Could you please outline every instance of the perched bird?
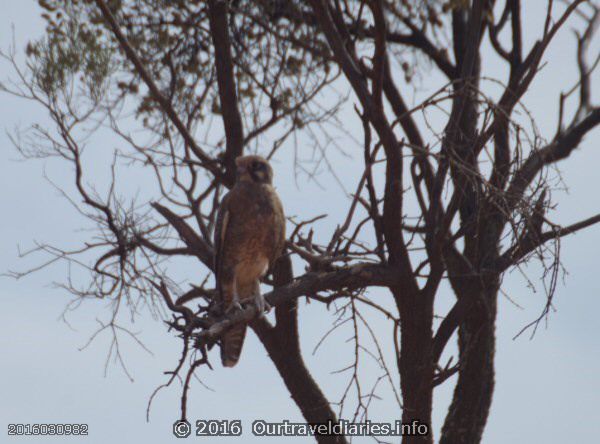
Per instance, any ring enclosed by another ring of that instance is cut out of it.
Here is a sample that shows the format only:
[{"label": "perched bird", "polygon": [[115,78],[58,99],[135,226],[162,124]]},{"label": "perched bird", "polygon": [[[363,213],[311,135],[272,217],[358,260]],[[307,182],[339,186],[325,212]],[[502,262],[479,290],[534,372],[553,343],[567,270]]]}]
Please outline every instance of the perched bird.
[{"label": "perched bird", "polygon": [[[273,171],[268,162],[260,156],[250,155],[236,158],[237,176],[235,185],[223,198],[220,205],[214,236],[215,254],[215,268],[217,290],[222,306],[227,313],[240,308],[242,303],[254,303],[261,316],[268,306],[260,292],[259,282],[282,252],[285,244],[285,218],[281,201],[272,185]],[[240,355],[247,327],[243,322],[233,326],[221,336],[221,358],[224,366],[231,367],[237,363]]]}]

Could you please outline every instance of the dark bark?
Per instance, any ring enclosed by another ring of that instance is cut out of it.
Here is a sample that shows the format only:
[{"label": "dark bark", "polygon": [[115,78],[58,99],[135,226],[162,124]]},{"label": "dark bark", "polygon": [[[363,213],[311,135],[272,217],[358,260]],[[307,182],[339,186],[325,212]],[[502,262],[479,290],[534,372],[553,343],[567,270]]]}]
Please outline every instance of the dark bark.
[{"label": "dark bark", "polygon": [[475,179],[479,171],[476,147],[478,104],[478,93],[480,74],[480,48],[486,2],[474,0],[472,9],[454,11],[453,18],[454,51],[461,78],[453,85],[456,95],[446,130],[443,151],[449,157],[451,175],[458,200],[457,207],[465,237],[463,256],[455,250],[445,255],[451,284],[458,299],[456,312],[462,317],[449,320],[455,322],[451,329],[446,329],[449,324],[442,324],[441,336],[437,337],[435,354],[438,358],[442,351],[440,343],[448,340],[453,328],[458,327],[459,345],[459,374],[452,401],[442,430],[441,443],[479,443],[488,416],[493,389],[494,330],[496,311],[496,291],[488,290],[491,276],[482,274],[483,262],[491,262],[488,257],[498,255],[497,237],[499,233],[481,222],[489,219],[482,204],[485,200],[481,182]]},{"label": "dark bark", "polygon": [[497,306],[497,279],[489,278],[488,288],[481,288],[481,293],[477,295],[462,295],[477,300],[471,306],[459,330],[459,354],[460,370],[452,401],[442,429],[441,444],[471,444],[481,442],[483,432],[489,413],[494,387],[495,326]]},{"label": "dark bark", "polygon": [[215,55],[215,62],[222,115],[226,138],[226,147],[224,157],[226,173],[226,183],[231,186],[235,180],[235,159],[243,153],[244,140],[243,125],[238,107],[238,103],[231,51],[231,47],[228,24],[228,2],[223,0],[208,0],[209,20]]},{"label": "dark bark", "polygon": [[403,400],[402,423],[417,421],[428,425],[430,433],[426,436],[403,436],[402,444],[433,443],[433,433],[431,427],[433,384],[432,334],[433,300],[421,293],[413,294],[399,294],[395,292],[394,296],[400,301],[399,311],[401,320],[400,329],[401,334],[399,363],[400,379]]}]

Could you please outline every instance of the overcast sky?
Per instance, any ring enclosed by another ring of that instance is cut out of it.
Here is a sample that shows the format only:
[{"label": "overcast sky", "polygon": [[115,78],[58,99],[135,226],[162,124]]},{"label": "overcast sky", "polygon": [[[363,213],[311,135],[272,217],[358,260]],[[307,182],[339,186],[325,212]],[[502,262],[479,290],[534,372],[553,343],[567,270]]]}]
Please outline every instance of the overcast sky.
[{"label": "overcast sky", "polygon": [[[49,284],[65,277],[65,267],[55,266],[18,281],[0,277],[0,416],[5,435],[8,423],[89,423],[89,436],[72,442],[100,443],[123,442],[163,443],[172,441],[171,424],[178,418],[180,389],[176,384],[155,397],[149,424],[145,419],[148,397],[165,379],[163,371],[173,369],[179,356],[180,342],[148,314],[137,317],[132,328],[154,354],[150,354],[123,337],[122,349],[133,383],[116,363],[110,362],[105,376],[105,363],[111,336],[102,336],[80,351],[109,310],[99,301],[88,302],[68,316],[69,325],[59,318],[71,296]],[[506,276],[504,290],[521,306],[522,310],[500,295],[497,335],[496,390],[483,442],[493,444],[537,442],[549,443],[588,442],[600,435],[600,325],[597,318],[600,311],[597,247],[600,243],[600,225],[563,240],[561,255],[568,274],[556,289],[555,309],[546,328],[541,328],[533,340],[527,335],[511,339],[524,325],[537,317],[544,305],[544,294],[537,280],[534,292],[517,273]],[[5,132],[37,122],[49,126],[49,119],[37,105],[0,94],[0,197],[3,228],[0,232],[0,272],[28,267],[37,260],[18,259],[18,245],[25,250],[38,241],[73,247],[87,235],[79,230],[83,225],[75,210],[44,180],[44,173],[59,184],[69,185],[71,170],[58,162],[20,162]],[[254,438],[249,431],[253,419],[302,421],[301,415],[255,336],[249,333],[239,365],[232,370],[201,371],[200,377],[213,391],[194,383],[188,407],[190,419],[242,419],[244,428],[244,442],[280,442],[282,438]],[[551,215],[556,222],[569,223],[600,212],[598,166],[600,162],[600,130],[592,133],[570,159],[560,164],[563,178],[569,189],[552,193],[559,205]],[[556,123],[556,96],[574,72],[572,34],[565,28],[546,58],[549,62],[525,99],[543,134],[552,134]],[[313,357],[310,352],[331,323],[331,316],[318,304],[307,305],[302,301],[300,314],[301,336],[307,364],[330,399],[336,399],[344,382],[330,372],[340,367],[334,341]],[[301,190],[290,178],[285,156],[279,157],[275,165],[277,185],[289,215],[340,214],[347,203],[340,199],[330,200],[335,184],[324,176],[327,192],[312,184],[302,184]],[[0,46],[6,50],[12,39],[12,24],[18,52],[28,40],[44,31],[36,2],[0,0]],[[437,437],[451,395],[453,379],[435,392],[434,429]],[[392,421],[400,415],[391,395],[373,405],[372,420]],[[344,183],[352,186],[357,168],[350,159],[340,159]],[[525,30],[531,35],[541,27],[541,14],[531,14]],[[145,189],[147,178],[124,176],[131,189]],[[11,67],[0,62],[0,80],[14,76]],[[111,150],[118,140],[95,141],[96,148]],[[484,66],[484,73],[497,75],[504,68],[492,64]],[[330,231],[336,219],[327,219],[319,227]],[[92,177],[107,178],[105,169],[92,172]],[[285,438],[291,442],[313,442],[312,438]],[[547,2],[539,0],[526,3],[533,9]],[[185,267],[179,272],[194,275],[194,267]],[[347,124],[357,126],[350,112]],[[6,442],[28,441],[23,436]],[[227,437],[217,442],[232,442]]]}]

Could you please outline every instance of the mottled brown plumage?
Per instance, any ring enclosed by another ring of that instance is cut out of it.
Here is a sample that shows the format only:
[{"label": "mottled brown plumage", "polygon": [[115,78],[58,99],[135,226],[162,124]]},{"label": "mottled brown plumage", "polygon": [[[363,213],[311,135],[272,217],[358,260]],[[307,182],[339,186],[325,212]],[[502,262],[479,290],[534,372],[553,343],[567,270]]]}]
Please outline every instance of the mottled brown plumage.
[{"label": "mottled brown plumage", "polygon": [[[264,312],[266,304],[260,292],[259,281],[267,272],[281,253],[285,242],[285,219],[282,205],[272,185],[273,172],[267,161],[259,156],[244,156],[236,159],[237,171],[237,180],[235,185],[221,202],[215,230],[215,269],[218,293],[224,309],[228,311],[239,309],[244,302],[254,303],[261,314]],[[221,356],[223,365],[229,367],[234,366],[238,361],[246,331],[246,324],[238,324],[229,329],[221,338]]]}]

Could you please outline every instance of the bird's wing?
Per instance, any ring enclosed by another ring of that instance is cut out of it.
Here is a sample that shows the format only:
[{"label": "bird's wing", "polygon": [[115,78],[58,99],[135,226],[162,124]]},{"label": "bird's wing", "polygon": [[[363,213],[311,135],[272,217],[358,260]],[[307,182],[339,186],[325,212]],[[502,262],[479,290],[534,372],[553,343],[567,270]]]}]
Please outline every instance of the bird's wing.
[{"label": "bird's wing", "polygon": [[275,246],[271,260],[271,267],[285,249],[285,242],[286,238],[285,229],[285,216],[282,203],[275,191],[273,191],[274,210],[274,220],[275,242]]},{"label": "bird's wing", "polygon": [[217,218],[214,234],[214,270],[216,281],[217,293],[220,300],[222,301],[221,286],[220,280],[223,254],[223,248],[230,217],[229,205],[230,195],[228,192],[223,198],[221,202]]},{"label": "bird's wing", "polygon": [[[223,292],[223,272],[224,252],[227,242],[232,240],[228,238],[228,230],[232,225],[232,217],[231,206],[232,196],[237,195],[235,190],[225,195],[221,202],[217,218],[214,235],[214,246],[215,250],[214,261],[214,270],[216,279],[217,293],[219,299],[219,303],[224,304],[228,303],[225,299]],[[226,367],[232,367],[238,362],[242,349],[247,327],[245,323],[240,323],[231,327],[222,334],[221,341],[221,356],[222,364]]]}]

